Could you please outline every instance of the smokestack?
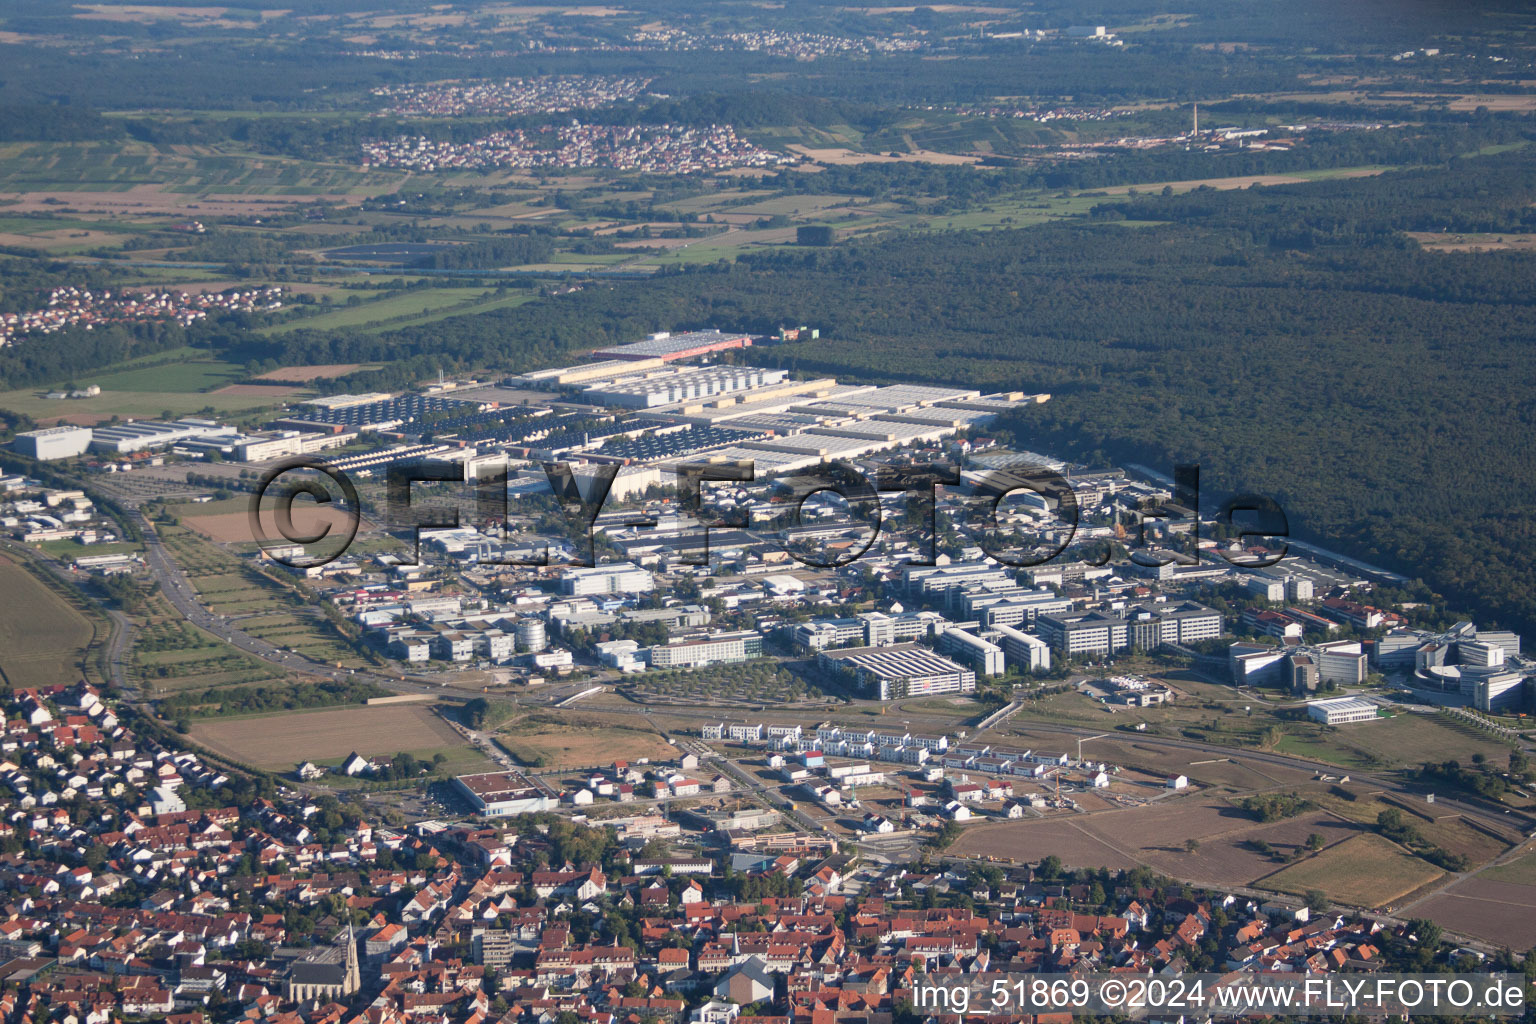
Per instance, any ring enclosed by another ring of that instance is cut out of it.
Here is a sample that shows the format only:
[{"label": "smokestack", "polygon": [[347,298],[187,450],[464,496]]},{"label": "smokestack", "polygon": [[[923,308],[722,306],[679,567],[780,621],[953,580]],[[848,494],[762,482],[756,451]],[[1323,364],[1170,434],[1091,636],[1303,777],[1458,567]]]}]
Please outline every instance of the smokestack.
[{"label": "smokestack", "polygon": [[1193,122],[1192,135],[1197,136],[1199,132],[1198,111],[1198,103],[1193,104]]}]

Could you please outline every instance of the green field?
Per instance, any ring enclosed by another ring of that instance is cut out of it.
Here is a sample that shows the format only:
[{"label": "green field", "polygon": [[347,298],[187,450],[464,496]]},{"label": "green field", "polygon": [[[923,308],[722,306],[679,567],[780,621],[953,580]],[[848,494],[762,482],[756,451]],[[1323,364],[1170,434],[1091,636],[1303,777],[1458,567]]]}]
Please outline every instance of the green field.
[{"label": "green field", "polygon": [[116,554],[126,554],[142,551],[142,545],[129,541],[113,543],[82,544],[74,540],[58,540],[38,543],[34,547],[48,555],[68,561],[81,557]]},{"label": "green field", "polygon": [[369,301],[332,308],[312,307],[325,310],[308,317],[265,328],[262,333],[281,333],[298,329],[332,329],[376,324],[398,318],[426,314],[449,307],[469,305],[491,294],[493,290],[482,288],[449,288],[426,289],[399,293],[383,293]]},{"label": "green field", "polygon": [[1527,854],[1512,861],[1488,869],[1479,874],[1480,878],[1521,885],[1536,886],[1536,854]]},{"label": "green field", "polygon": [[5,594],[4,613],[0,615],[0,674],[8,686],[17,688],[75,682],[82,677],[81,664],[96,632],[90,620],[50,586],[45,584],[20,564],[7,558],[0,558],[0,591]]},{"label": "green field", "polygon": [[245,375],[242,366],[210,357],[201,349],[183,348],[154,354],[92,374],[81,374],[72,382],[81,386],[97,384],[103,393],[91,398],[62,400],[46,399],[47,386],[0,392],[0,407],[25,414],[40,422],[56,420],[63,417],[105,419],[115,415],[136,418],[158,418],[167,410],[175,416],[194,414],[208,407],[222,414],[236,414],[274,404],[273,396],[258,394],[218,394],[213,391]]}]

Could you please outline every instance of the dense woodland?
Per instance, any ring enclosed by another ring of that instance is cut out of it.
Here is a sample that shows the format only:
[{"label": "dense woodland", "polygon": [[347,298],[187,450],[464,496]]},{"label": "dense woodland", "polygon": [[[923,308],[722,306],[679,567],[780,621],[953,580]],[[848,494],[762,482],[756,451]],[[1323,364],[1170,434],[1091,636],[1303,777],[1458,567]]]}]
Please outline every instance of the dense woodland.
[{"label": "dense woodland", "polygon": [[939,233],[833,249],[760,255],[635,283],[604,284],[508,310],[384,334],[300,331],[269,338],[229,337],[233,355],[290,362],[397,360],[388,372],[359,377],[356,386],[387,385],[439,366],[530,368],[568,358],[578,350],[664,328],[719,325],[766,333],[790,321],[819,324],[821,341],[752,350],[750,357],[797,371],[1053,392],[1055,399],[1000,426],[1009,441],[1094,463],[1201,463],[1210,501],[1223,491],[1256,490],[1280,500],[1295,531],[1434,582],[1455,603],[1511,628],[1536,629],[1536,598],[1527,582],[1536,565],[1536,510],[1532,498],[1536,313],[1536,256],[1517,252],[1441,254],[1422,251],[1405,230],[1530,231],[1536,174],[1520,151],[1411,172],[1295,187],[1106,199],[1092,221],[1012,231]]}]

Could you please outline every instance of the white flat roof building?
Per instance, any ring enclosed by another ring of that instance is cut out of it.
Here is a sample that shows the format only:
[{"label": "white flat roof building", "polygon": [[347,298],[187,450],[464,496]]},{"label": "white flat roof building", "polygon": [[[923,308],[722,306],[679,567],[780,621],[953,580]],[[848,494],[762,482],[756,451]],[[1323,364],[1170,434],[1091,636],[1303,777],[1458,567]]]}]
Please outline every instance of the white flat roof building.
[{"label": "white flat roof building", "polygon": [[1358,697],[1340,697],[1308,702],[1307,707],[1309,719],[1331,725],[1345,724],[1376,719],[1378,715],[1376,705]]},{"label": "white flat roof building", "polygon": [[184,441],[215,434],[228,433],[228,428],[213,421],[187,418],[173,422],[143,421],[94,427],[92,431],[91,449],[100,452],[122,454],[143,450],[165,447]]},{"label": "white flat roof building", "polygon": [[72,425],[62,425],[19,433],[14,440],[12,446],[20,454],[45,461],[74,457],[83,454],[89,446],[93,436],[91,429]]},{"label": "white flat roof building", "polygon": [[586,400],[598,404],[644,409],[741,392],[776,384],[787,376],[787,371],[738,366],[710,366],[669,373],[656,373],[587,388],[581,393]]}]

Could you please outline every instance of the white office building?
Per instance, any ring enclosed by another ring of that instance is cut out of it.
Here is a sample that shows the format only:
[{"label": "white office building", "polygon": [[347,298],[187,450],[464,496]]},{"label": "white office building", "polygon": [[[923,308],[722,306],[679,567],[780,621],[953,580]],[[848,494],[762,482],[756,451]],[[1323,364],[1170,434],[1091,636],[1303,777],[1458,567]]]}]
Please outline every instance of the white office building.
[{"label": "white office building", "polygon": [[680,640],[663,645],[652,646],[649,651],[649,660],[652,667],[658,669],[683,668],[696,668],[712,664],[741,662],[762,656],[762,635],[751,630],[716,634]]},{"label": "white office building", "polygon": [[651,572],[629,562],[574,568],[566,571],[559,579],[560,593],[570,596],[581,596],[636,593],[648,593],[654,590],[654,578]]},{"label": "white office building", "polygon": [[948,654],[969,665],[980,675],[987,676],[1001,675],[1004,671],[1004,651],[998,645],[956,627],[947,627],[938,634],[935,645],[941,652]]},{"label": "white office building", "polygon": [[1373,720],[1378,717],[1376,706],[1367,700],[1355,697],[1341,697],[1307,702],[1308,718],[1329,725],[1338,725]]},{"label": "white office building", "polygon": [[1045,641],[1011,626],[999,624],[993,627],[1004,655],[1006,664],[1027,673],[1038,670],[1048,670],[1051,665],[1050,647]]}]

